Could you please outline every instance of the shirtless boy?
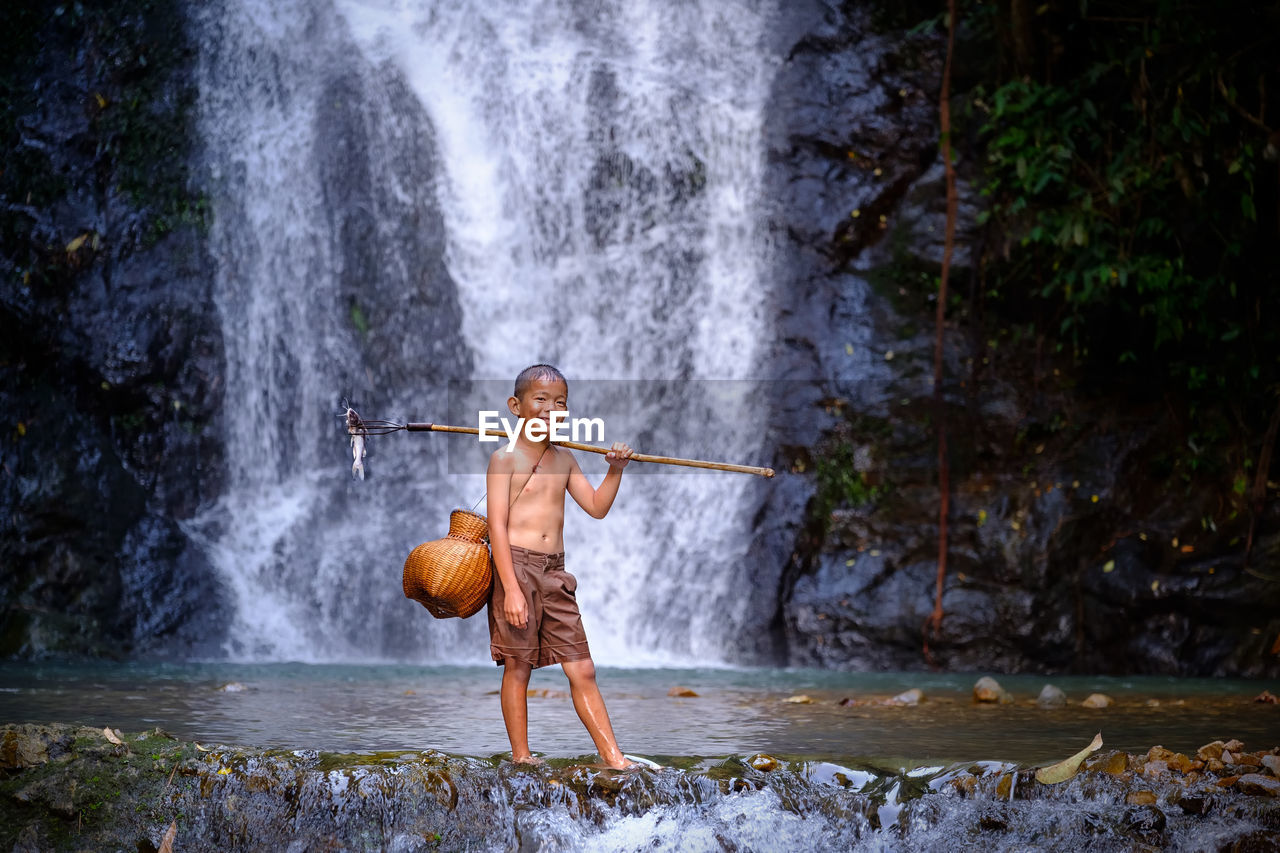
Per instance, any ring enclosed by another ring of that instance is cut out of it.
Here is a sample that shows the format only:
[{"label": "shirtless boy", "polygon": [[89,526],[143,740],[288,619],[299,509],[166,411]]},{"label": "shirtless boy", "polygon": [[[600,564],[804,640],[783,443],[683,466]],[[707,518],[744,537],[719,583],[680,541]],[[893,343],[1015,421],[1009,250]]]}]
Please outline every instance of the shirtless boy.
[{"label": "shirtless boy", "polygon": [[[491,455],[487,472],[487,509],[492,552],[496,571],[488,610],[492,657],[504,670],[501,692],[501,707],[515,763],[536,763],[529,749],[527,735],[527,691],[532,669],[559,663],[568,678],[575,710],[590,734],[604,764],[619,770],[633,765],[619,750],[595,676],[595,670],[576,605],[576,579],[564,570],[563,522],[566,491],[592,518],[604,518],[613,503],[632,450],[625,444],[615,442],[606,457],[611,467],[598,488],[592,487],[569,450],[553,446],[547,438],[533,442],[522,428],[514,448],[501,447]],[[507,403],[511,413],[526,420],[540,420],[550,425],[550,413],[567,409],[567,382],[556,368],[541,364],[523,370]]]}]

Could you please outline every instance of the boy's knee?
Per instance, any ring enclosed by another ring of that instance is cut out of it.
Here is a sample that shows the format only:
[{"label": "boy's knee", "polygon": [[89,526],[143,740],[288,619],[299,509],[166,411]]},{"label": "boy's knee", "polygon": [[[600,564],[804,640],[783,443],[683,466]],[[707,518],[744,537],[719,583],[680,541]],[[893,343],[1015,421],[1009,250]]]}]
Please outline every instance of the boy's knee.
[{"label": "boy's knee", "polygon": [[594,663],[590,658],[578,661],[567,661],[562,663],[562,667],[568,677],[572,680],[594,680],[596,675]]},{"label": "boy's knee", "polygon": [[531,679],[532,666],[526,662],[511,659],[504,662],[504,682],[508,679],[526,683]]}]

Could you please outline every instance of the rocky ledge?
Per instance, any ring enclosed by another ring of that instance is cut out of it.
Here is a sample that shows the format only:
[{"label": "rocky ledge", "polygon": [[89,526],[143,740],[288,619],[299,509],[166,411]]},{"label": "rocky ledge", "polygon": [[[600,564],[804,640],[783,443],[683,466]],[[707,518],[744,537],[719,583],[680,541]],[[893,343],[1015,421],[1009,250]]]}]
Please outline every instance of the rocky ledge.
[{"label": "rocky ledge", "polygon": [[10,725],[0,728],[0,848],[8,850],[228,850],[630,849],[702,838],[710,849],[814,849],[835,844],[892,849],[986,849],[992,845],[1037,848],[1275,850],[1280,841],[1280,749],[1248,751],[1238,742],[1208,744],[1195,759],[1154,747],[1147,753],[1099,752],[1060,784],[1040,784],[1034,770],[1000,762],[917,768],[851,767],[763,755],[728,759],[662,758],[668,767],[619,772],[558,759],[534,768],[434,752],[336,754],[313,751],[273,751],[182,742],[159,730],[137,734],[62,725]]}]

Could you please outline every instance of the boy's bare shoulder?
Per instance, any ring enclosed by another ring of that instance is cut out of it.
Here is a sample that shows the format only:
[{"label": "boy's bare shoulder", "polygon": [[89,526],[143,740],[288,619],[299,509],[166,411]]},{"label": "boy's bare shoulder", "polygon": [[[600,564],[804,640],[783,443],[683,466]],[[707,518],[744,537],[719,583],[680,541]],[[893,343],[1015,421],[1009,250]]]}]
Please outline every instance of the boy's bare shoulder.
[{"label": "boy's bare shoulder", "polygon": [[513,473],[515,469],[515,458],[516,454],[500,447],[490,455],[488,470],[494,473]]}]

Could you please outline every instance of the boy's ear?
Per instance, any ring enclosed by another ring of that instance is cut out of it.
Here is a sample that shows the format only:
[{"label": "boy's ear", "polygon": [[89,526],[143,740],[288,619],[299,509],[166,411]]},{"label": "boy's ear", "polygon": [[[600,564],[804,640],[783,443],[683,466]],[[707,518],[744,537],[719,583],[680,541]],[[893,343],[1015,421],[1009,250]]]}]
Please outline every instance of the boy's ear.
[{"label": "boy's ear", "polygon": [[515,415],[519,415],[519,400],[515,395],[508,398],[507,404],[510,412]]}]

